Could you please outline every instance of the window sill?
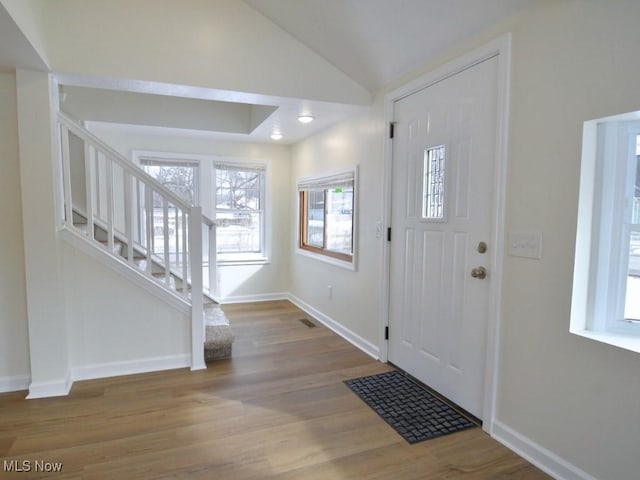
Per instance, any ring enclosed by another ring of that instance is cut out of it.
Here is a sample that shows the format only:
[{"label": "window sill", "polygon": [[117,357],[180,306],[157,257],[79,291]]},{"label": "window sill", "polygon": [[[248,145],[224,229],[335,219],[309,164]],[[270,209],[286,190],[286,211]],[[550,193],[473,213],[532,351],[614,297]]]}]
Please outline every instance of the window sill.
[{"label": "window sill", "polygon": [[600,332],[581,329],[583,330],[571,330],[571,333],[579,336],[610,345],[620,348],[638,353],[640,353],[640,334],[604,332]]},{"label": "window sill", "polygon": [[353,262],[349,262],[345,261],[325,255],[320,254],[299,248],[295,249],[297,254],[318,260],[322,262],[326,263],[342,268],[356,272],[355,257]]},{"label": "window sill", "polygon": [[260,265],[271,264],[270,259],[266,257],[259,254],[251,255],[232,255],[218,254],[216,265],[221,267],[226,266],[253,265]]}]

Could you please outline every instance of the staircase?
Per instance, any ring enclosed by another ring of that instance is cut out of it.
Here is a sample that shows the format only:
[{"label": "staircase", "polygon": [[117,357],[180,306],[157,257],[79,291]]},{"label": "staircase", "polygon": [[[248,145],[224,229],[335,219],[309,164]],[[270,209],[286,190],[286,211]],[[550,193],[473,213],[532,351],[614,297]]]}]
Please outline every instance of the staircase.
[{"label": "staircase", "polygon": [[60,228],[83,248],[90,248],[93,253],[128,277],[170,301],[189,308],[191,313],[191,369],[206,368],[205,359],[222,358],[230,354],[233,337],[227,320],[215,301],[216,225],[214,221],[202,214],[202,207],[189,205],[176,195],[87,130],[59,111],[57,116],[62,176],[63,209],[60,213]]}]

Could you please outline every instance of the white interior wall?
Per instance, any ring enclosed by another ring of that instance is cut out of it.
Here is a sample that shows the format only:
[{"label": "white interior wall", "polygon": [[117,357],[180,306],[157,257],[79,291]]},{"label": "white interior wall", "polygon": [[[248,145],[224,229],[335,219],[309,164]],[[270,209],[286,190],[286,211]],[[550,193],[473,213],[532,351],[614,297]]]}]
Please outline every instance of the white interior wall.
[{"label": "white interior wall", "polygon": [[[600,2],[584,0],[543,1],[532,10],[500,24],[475,39],[456,46],[438,60],[387,87],[388,92],[507,31],[513,33],[510,152],[508,168],[507,231],[543,232],[543,258],[535,260],[506,256],[505,261],[497,420],[493,433],[533,460],[543,462],[561,478],[596,478],[604,480],[626,480],[637,477],[640,461],[636,453],[640,432],[640,355],[568,334],[583,121],[640,109],[637,85],[640,78],[640,67],[633,57],[640,39],[637,21],[640,16],[640,4],[631,0]],[[380,246],[375,241],[359,272],[350,272],[292,255],[292,292],[362,337],[375,342],[380,303],[368,300],[380,298]],[[359,240],[366,243],[372,238],[367,225],[381,217],[383,156],[381,127],[382,109],[377,109],[368,120],[363,118],[337,126],[294,147],[292,157],[293,183],[297,177],[355,163],[361,164],[362,173],[381,176],[363,179],[360,191],[362,228]],[[334,300],[327,299],[326,283],[334,283]],[[369,207],[362,199],[374,199]],[[350,299],[335,298],[336,293]]]},{"label": "white interior wall", "polygon": [[253,265],[227,265],[218,267],[219,296],[223,302],[254,300],[280,297],[288,291],[289,252],[291,247],[289,231],[289,221],[291,213],[290,196],[290,151],[288,146],[222,141],[218,141],[198,135],[156,134],[144,133],[132,128],[127,131],[94,125],[92,131],[127,158],[131,159],[133,150],[212,156],[223,158],[258,160],[269,161],[270,175],[270,197],[266,199],[269,205],[266,218],[267,241],[270,245],[270,260],[269,264]]},{"label": "white interior wall", "polygon": [[66,306],[69,329],[69,348],[70,364],[74,377],[85,378],[123,374],[129,370],[140,371],[145,369],[145,362],[160,363],[169,367],[190,365],[191,343],[190,314],[177,310],[113,270],[66,243],[63,250]]},{"label": "white interior wall", "polygon": [[223,90],[347,103],[367,104],[370,99],[370,93],[327,61],[243,2],[235,0],[193,0],[178,2],[171,0],[138,0],[133,4],[127,0],[82,0],[60,0],[53,2],[46,0],[4,0],[5,6],[40,51],[44,49],[48,62],[56,72],[96,77],[131,79],[213,88]]},{"label": "white interior wall", "polygon": [[25,265],[26,297],[27,302],[31,374],[30,397],[62,395],[67,393],[70,386],[67,331],[67,322],[63,297],[63,281],[61,273],[60,243],[56,231],[57,192],[56,187],[57,169],[51,152],[55,151],[51,113],[55,102],[51,80],[46,73],[18,69],[16,73],[19,154]]},{"label": "white interior wall", "polygon": [[[357,271],[352,271],[299,254],[292,248],[289,254],[291,263],[290,292],[307,305],[322,313],[353,335],[357,343],[368,342],[376,348],[379,344],[379,333],[382,315],[381,309],[382,259],[384,235],[376,237],[376,222],[383,220],[384,152],[384,126],[382,102],[380,98],[368,112],[297,144],[292,148],[292,168],[289,198],[293,207],[290,219],[290,235],[293,246],[297,238],[297,205],[296,180],[306,177],[331,173],[358,165],[357,219]],[[328,286],[333,288],[330,298]]]},{"label": "white interior wall", "polygon": [[583,121],[640,109],[637,85],[640,80],[640,65],[633,60],[640,38],[637,21],[640,16],[640,3],[630,0],[606,2],[574,0],[563,2],[543,2],[541,6],[519,20],[514,27],[513,86],[507,227],[508,231],[539,231],[543,233],[543,257],[540,261],[511,257],[506,257],[503,299],[504,314],[498,414],[500,421],[597,478],[616,480],[635,478],[640,468],[636,445],[640,436],[640,409],[636,400],[640,395],[640,358],[638,354],[604,345],[568,334],[569,324]]},{"label": "white interior wall", "polygon": [[16,90],[15,74],[0,74],[0,150],[2,154],[0,161],[0,217],[2,221],[0,232],[0,352],[2,352],[0,364],[0,391],[27,387],[30,373],[25,282],[25,275],[20,184],[20,169],[18,147]]}]

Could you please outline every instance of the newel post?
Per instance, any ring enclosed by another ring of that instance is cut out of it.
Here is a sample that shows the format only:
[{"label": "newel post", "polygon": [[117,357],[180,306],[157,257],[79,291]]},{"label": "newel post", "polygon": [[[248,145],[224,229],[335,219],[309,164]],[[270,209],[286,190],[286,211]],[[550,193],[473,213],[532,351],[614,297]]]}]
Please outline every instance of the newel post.
[{"label": "newel post", "polygon": [[205,369],[206,365],[204,359],[204,323],[203,300],[203,264],[202,227],[202,207],[192,207],[189,216],[189,258],[191,274],[191,334],[192,338],[191,357],[191,370]]}]

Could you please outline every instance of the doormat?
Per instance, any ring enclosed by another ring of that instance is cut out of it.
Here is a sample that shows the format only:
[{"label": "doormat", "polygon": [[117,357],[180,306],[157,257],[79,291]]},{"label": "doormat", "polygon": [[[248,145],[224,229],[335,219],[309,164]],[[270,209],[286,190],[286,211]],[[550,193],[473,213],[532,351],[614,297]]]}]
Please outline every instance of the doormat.
[{"label": "doormat", "polygon": [[348,380],[344,383],[404,438],[408,443],[412,444],[478,426],[421,386],[396,370],[375,375]]}]

